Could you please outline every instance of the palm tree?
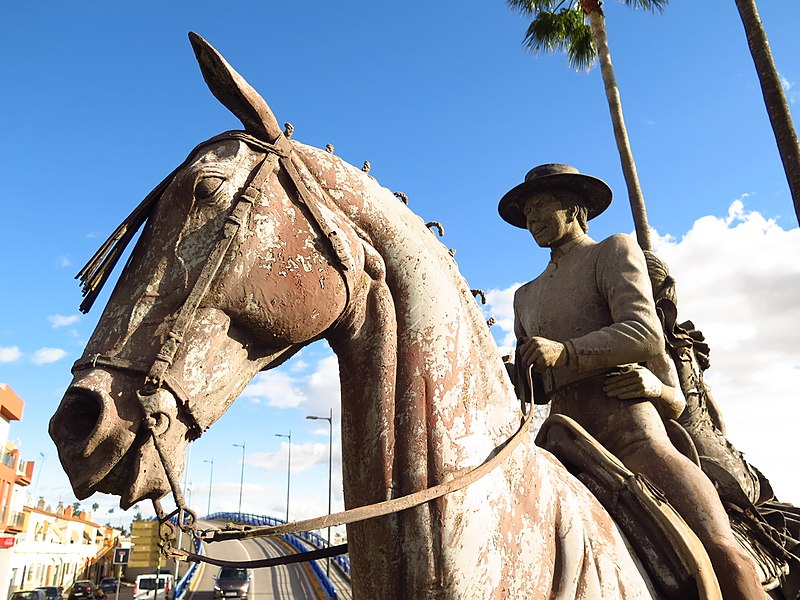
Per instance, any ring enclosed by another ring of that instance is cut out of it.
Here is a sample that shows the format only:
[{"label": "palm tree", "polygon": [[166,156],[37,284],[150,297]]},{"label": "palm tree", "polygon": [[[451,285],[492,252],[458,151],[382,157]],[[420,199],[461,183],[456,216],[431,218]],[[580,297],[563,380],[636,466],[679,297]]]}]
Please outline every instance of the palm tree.
[{"label": "palm tree", "polygon": [[[595,61],[599,61],[614,132],[639,244],[645,250],[651,250],[650,234],[644,201],[624,120],[621,101],[607,40],[604,15],[600,0],[507,0],[508,6],[533,19],[524,38],[525,45],[534,52],[563,50],[567,52],[570,66],[579,69],[589,68]],[[663,11],[669,0],[623,0],[629,7]]]},{"label": "palm tree", "polygon": [[791,193],[798,222],[800,225],[800,147],[786,99],[763,26],[754,0],[735,0],[742,21],[750,50],[760,82],[765,103]]}]

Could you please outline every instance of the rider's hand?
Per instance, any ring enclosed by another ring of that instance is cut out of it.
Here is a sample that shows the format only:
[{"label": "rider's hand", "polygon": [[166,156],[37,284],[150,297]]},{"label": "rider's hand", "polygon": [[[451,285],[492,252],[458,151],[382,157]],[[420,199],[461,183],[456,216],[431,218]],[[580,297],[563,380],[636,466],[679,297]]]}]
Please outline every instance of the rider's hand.
[{"label": "rider's hand", "polygon": [[546,368],[566,366],[568,355],[564,344],[541,337],[531,337],[529,338],[520,338],[518,345],[518,350],[521,358],[526,366],[533,366],[536,372],[543,372]]},{"label": "rider's hand", "polygon": [[661,397],[664,386],[657,376],[644,367],[636,365],[632,370],[617,374],[608,375],[603,389],[608,396],[626,400],[641,398],[653,399]]}]

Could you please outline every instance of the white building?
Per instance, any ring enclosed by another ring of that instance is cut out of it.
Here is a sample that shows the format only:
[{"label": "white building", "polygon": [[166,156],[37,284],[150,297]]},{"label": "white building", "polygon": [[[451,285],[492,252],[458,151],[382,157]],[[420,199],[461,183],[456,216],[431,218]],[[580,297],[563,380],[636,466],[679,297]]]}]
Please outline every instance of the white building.
[{"label": "white building", "polygon": [[12,591],[52,585],[64,587],[65,591],[77,579],[91,579],[97,582],[101,577],[113,575],[113,548],[119,541],[120,531],[92,522],[91,515],[81,512],[74,514],[71,506],[64,508],[60,506],[54,511],[41,499],[35,507],[25,506],[25,488],[31,484],[35,463],[21,461],[19,449],[8,439],[12,420],[22,419],[24,403],[6,384],[0,383],[0,600],[7,597]]}]

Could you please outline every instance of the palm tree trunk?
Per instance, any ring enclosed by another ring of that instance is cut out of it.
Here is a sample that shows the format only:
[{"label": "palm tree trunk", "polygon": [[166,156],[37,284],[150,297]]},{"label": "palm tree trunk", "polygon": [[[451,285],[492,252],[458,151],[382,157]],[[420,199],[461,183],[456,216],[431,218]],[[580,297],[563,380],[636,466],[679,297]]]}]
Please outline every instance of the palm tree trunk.
[{"label": "palm tree trunk", "polygon": [[650,234],[645,205],[624,120],[620,96],[611,60],[606,33],[604,16],[598,0],[582,0],[582,8],[588,16],[593,38],[597,51],[616,142],[627,189],[638,242],[642,250],[651,250]]},{"label": "palm tree trunk", "polygon": [[766,107],[786,175],[794,205],[795,212],[800,225],[800,147],[784,92],[774,62],[766,35],[754,0],[735,0],[745,30],[748,43],[760,82]]}]

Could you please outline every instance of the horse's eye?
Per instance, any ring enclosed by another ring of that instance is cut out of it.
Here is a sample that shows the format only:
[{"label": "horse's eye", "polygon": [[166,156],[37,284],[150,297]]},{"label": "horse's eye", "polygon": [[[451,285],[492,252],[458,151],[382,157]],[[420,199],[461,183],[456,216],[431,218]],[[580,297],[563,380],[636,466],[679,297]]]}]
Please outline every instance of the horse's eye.
[{"label": "horse's eye", "polygon": [[215,176],[206,176],[198,180],[195,186],[194,194],[197,199],[202,201],[211,199],[220,189],[225,180],[221,177]]}]

